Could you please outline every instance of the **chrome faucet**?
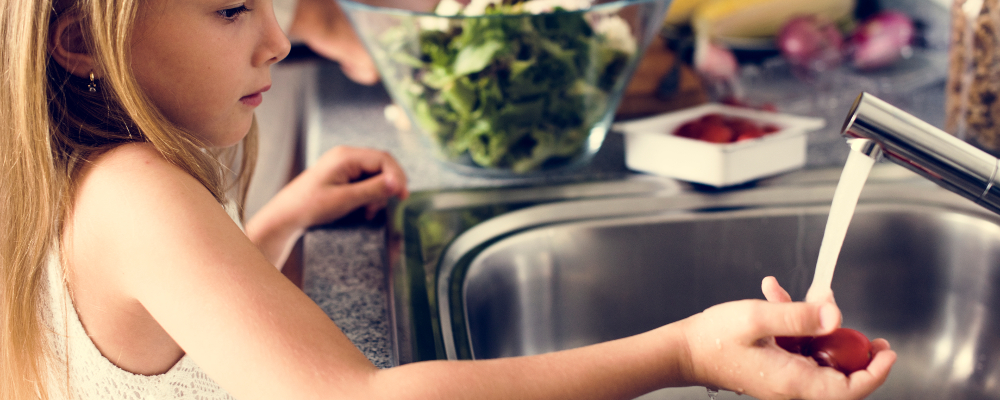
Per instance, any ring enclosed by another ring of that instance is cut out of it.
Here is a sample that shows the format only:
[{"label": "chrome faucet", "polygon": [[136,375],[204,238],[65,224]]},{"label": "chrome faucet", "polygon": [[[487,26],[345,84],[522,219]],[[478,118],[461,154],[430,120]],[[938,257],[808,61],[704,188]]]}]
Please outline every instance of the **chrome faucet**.
[{"label": "chrome faucet", "polygon": [[861,93],[852,107],[843,127],[842,134],[847,137],[853,149],[861,151],[877,160],[884,157],[922,176],[951,191],[961,195],[1000,215],[1000,183],[998,159],[983,151],[907,113],[868,93]]}]

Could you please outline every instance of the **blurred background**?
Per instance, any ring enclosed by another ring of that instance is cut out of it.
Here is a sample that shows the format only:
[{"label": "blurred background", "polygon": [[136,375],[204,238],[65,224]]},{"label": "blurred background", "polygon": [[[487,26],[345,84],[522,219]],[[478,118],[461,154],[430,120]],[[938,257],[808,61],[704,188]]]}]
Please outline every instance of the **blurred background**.
[{"label": "blurred background", "polygon": [[[826,127],[809,133],[806,168],[821,168],[842,165],[849,150],[838,132],[849,107],[861,90],[869,92],[939,127],[945,127],[945,105],[952,4],[947,0],[674,0],[661,28],[651,39],[624,90],[613,119],[618,122],[664,113],[709,102],[719,102],[825,119]],[[252,216],[281,186],[329,148],[342,144],[381,148],[393,154],[403,165],[415,190],[478,186],[502,186],[624,177],[630,173],[624,165],[620,136],[611,133],[591,164],[575,171],[523,179],[498,179],[461,174],[435,161],[414,131],[414,126],[389,96],[372,58],[341,5],[334,0],[282,0],[275,3],[279,20],[294,43],[291,55],[272,69],[275,84],[258,112],[262,138],[259,166],[251,186],[246,215]],[[365,3],[430,11],[438,1],[373,0]],[[866,36],[864,26],[886,24],[890,27]],[[909,36],[901,39],[892,35],[909,26]],[[885,16],[887,12],[904,15],[904,20]],[[895,38],[896,42],[884,48],[885,38]]]}]

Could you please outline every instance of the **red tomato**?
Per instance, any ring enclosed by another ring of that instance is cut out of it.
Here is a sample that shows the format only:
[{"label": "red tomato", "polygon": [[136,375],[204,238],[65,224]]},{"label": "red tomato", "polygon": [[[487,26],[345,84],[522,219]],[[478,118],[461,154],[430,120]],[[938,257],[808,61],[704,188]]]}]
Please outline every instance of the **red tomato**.
[{"label": "red tomato", "polygon": [[698,139],[714,143],[728,143],[733,141],[734,137],[734,130],[724,125],[709,125],[705,124],[702,134]]},{"label": "red tomato", "polygon": [[729,116],[717,113],[710,113],[699,118],[685,123],[674,130],[673,135],[715,143],[730,143],[735,141],[755,139],[780,130],[777,126],[770,124],[765,125],[746,118]]},{"label": "red tomato", "polygon": [[747,133],[753,131],[762,131],[762,129],[754,122],[748,119],[740,118],[731,118],[727,121],[729,126],[733,128],[738,134],[742,134]]},{"label": "red tomato", "polygon": [[695,139],[699,138],[702,134],[703,129],[702,124],[698,121],[692,121],[684,124],[677,128],[674,133],[676,136],[690,138]]},{"label": "red tomato", "polygon": [[743,127],[737,130],[736,137],[736,141],[755,139],[766,135],[766,133],[760,128],[755,125]]},{"label": "red tomato", "polygon": [[871,342],[865,335],[855,330],[847,328],[839,328],[830,334],[813,338],[808,344],[805,355],[811,356],[822,366],[828,366],[836,369],[848,375],[855,371],[865,369],[868,365],[872,358]]},{"label": "red tomato", "polygon": [[713,113],[711,114],[707,114],[701,117],[701,122],[705,124],[718,125],[726,125],[726,118],[720,114]]}]

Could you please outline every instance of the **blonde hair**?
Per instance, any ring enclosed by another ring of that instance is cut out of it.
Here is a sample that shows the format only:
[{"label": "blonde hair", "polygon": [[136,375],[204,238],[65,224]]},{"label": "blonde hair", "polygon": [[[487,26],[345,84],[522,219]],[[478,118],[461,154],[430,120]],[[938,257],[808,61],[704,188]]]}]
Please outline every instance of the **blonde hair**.
[{"label": "blonde hair", "polygon": [[[243,142],[238,173],[228,173],[238,149],[203,151],[204,147],[190,135],[173,125],[153,106],[138,85],[131,70],[130,45],[134,20],[141,0],[0,0],[0,183],[0,354],[0,400],[38,398],[47,399],[48,352],[40,307],[40,281],[49,253],[72,209],[73,179],[78,163],[125,142],[149,142],[167,159],[192,175],[224,204],[230,181],[239,187],[240,204],[245,196],[256,153],[256,122]],[[50,25],[63,13],[78,13],[87,46],[103,76],[97,94],[87,91],[87,82],[68,73],[48,57]]]}]

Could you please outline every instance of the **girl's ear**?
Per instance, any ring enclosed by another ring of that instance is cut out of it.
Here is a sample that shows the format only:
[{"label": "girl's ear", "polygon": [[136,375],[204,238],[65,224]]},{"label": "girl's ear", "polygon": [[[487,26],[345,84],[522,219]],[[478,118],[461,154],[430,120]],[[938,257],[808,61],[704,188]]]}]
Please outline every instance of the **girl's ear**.
[{"label": "girl's ear", "polygon": [[53,59],[69,73],[75,76],[83,78],[89,78],[90,74],[94,73],[96,78],[100,78],[94,58],[89,54],[83,34],[80,18],[74,13],[70,13],[58,17],[52,28],[49,46],[49,50]]}]

